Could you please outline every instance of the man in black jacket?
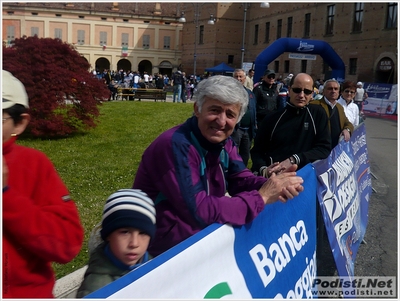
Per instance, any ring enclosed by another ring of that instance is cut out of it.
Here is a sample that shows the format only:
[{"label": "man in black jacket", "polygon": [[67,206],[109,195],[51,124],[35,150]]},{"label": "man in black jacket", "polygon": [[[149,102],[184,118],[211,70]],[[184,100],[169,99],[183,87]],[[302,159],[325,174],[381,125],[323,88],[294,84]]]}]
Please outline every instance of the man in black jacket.
[{"label": "man in black jacket", "polygon": [[278,94],[277,85],[275,82],[275,71],[267,69],[264,73],[261,83],[259,83],[253,88],[253,92],[255,96],[257,105],[256,107],[257,115],[257,121],[258,127],[265,116],[271,113],[276,111],[278,108],[277,100]]},{"label": "man in black jacket", "polygon": [[274,172],[278,172],[289,168],[293,164],[297,164],[299,169],[300,168],[311,162],[321,159],[325,159],[330,153],[331,149],[331,142],[327,116],[325,112],[320,106],[309,104],[312,97],[313,89],[313,79],[307,74],[301,73],[291,79],[289,90],[290,99],[285,108],[279,110],[269,115],[263,120],[258,129],[254,142],[254,146],[251,151],[251,157],[253,164],[252,171],[268,177]]}]

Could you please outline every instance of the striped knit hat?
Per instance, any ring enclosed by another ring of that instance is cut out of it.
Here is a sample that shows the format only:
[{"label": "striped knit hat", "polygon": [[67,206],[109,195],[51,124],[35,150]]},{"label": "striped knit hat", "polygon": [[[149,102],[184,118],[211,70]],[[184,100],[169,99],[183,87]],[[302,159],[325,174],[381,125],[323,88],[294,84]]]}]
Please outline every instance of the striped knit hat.
[{"label": "striped knit hat", "polygon": [[109,196],[103,210],[102,225],[101,236],[103,240],[106,240],[109,235],[115,230],[119,228],[130,227],[136,228],[147,233],[153,240],[156,228],[155,224],[156,222],[156,214],[153,201],[147,196],[147,194],[137,189],[121,189]]}]

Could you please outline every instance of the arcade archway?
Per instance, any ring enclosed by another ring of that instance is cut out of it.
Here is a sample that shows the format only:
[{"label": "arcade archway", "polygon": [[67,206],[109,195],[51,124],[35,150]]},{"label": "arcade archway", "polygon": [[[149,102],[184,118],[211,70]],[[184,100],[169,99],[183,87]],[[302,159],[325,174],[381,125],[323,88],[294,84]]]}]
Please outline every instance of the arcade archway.
[{"label": "arcade archway", "polygon": [[127,59],[122,59],[118,61],[117,66],[117,70],[121,70],[121,69],[126,72],[126,71],[131,70],[131,71],[135,71],[137,70],[132,70],[132,66],[131,62]]},{"label": "arcade archway", "polygon": [[140,74],[144,74],[145,70],[148,74],[152,74],[152,67],[153,67],[151,62],[147,60],[144,60],[139,63],[138,70]]},{"label": "arcade archway", "polygon": [[103,72],[105,68],[106,69],[110,69],[110,63],[108,59],[102,57],[102,58],[97,59],[95,63],[95,68],[97,72]]}]

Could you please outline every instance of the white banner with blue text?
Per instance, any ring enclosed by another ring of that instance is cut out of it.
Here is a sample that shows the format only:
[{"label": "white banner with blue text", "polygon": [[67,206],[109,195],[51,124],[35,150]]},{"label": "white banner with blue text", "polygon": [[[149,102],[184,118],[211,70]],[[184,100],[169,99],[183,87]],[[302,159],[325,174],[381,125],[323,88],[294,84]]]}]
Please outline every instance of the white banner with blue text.
[{"label": "white banner with blue text", "polygon": [[86,297],[86,298],[139,299],[205,299],[209,298],[238,299],[263,298],[312,298],[312,282],[316,275],[316,207],[317,179],[314,167],[310,164],[297,171],[304,179],[304,190],[300,195],[286,203],[277,202],[266,206],[256,219],[243,226],[234,227],[230,225],[213,224],[133,271]]},{"label": "white banner with blue text", "polygon": [[314,163],[318,181],[317,193],[321,209],[323,213],[324,221],[331,247],[335,260],[339,276],[354,277],[354,264],[359,246],[362,241],[365,234],[368,220],[368,213],[369,201],[372,191],[369,161],[365,128],[365,124],[363,123],[356,128],[349,142],[341,141],[332,151],[328,158]]}]

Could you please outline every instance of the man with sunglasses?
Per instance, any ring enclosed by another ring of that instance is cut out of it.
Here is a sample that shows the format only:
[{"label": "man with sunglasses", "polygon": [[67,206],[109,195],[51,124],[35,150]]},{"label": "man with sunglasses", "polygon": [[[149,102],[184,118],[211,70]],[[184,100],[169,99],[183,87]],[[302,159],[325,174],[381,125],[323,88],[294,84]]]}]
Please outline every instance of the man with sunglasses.
[{"label": "man with sunglasses", "polygon": [[265,116],[271,113],[276,111],[278,108],[277,100],[278,94],[277,85],[275,82],[275,71],[267,69],[264,73],[261,83],[254,87],[253,92],[255,96],[257,105],[256,107],[257,117],[257,121],[258,127]]},{"label": "man with sunglasses", "polygon": [[330,79],[325,81],[323,91],[323,98],[318,100],[313,100],[311,103],[319,105],[324,109],[328,118],[328,122],[331,135],[331,143],[332,149],[338,145],[340,139],[343,137],[346,142],[350,140],[351,133],[354,131],[354,126],[348,119],[345,114],[344,109],[341,104],[337,101],[339,97],[340,85],[338,81],[334,79]]},{"label": "man with sunglasses", "polygon": [[289,84],[289,100],[285,107],[266,117],[259,126],[254,142],[254,146],[251,150],[251,158],[253,163],[252,172],[268,177],[275,173],[289,169],[291,165],[296,164],[300,168],[311,162],[326,158],[329,154],[331,150],[331,141],[328,126],[328,120],[325,112],[321,107],[314,105],[309,105],[313,91],[313,79],[308,74],[300,73],[292,78]]}]

